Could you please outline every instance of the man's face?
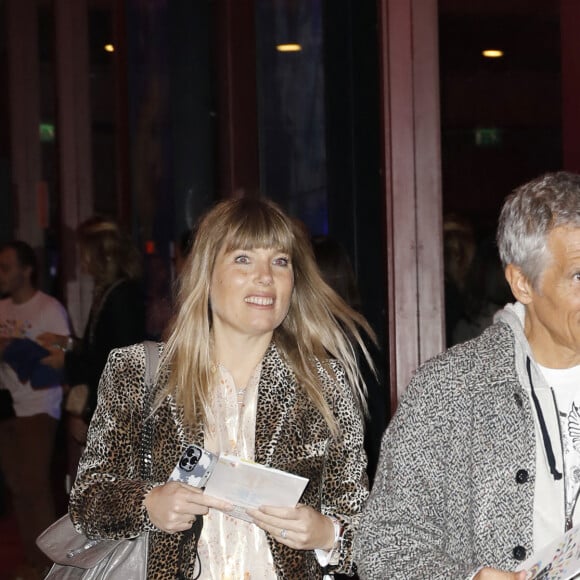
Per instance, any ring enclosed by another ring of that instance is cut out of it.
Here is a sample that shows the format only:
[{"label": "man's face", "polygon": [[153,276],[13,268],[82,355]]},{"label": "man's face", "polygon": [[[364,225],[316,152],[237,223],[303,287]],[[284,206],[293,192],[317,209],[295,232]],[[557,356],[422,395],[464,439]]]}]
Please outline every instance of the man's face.
[{"label": "man's face", "polygon": [[526,320],[526,335],[536,359],[539,363],[550,368],[567,368],[580,364],[580,228],[566,227],[557,227],[548,235],[547,244],[552,257],[540,279],[538,291],[529,286]]},{"label": "man's face", "polygon": [[5,295],[12,295],[28,285],[31,272],[29,267],[24,267],[20,265],[15,249],[9,248],[0,251],[0,294]]}]

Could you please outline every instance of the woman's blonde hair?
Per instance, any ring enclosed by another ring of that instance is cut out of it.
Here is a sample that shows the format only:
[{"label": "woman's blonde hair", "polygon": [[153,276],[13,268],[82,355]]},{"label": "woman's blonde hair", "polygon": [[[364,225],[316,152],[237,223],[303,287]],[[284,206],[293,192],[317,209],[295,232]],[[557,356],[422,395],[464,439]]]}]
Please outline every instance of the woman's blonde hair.
[{"label": "woman's blonde hair", "polygon": [[360,327],[374,340],[374,334],[365,319],[348,305],[322,280],[305,228],[289,217],[272,201],[242,198],[223,201],[207,213],[199,225],[193,248],[184,266],[178,291],[177,308],[161,364],[168,372],[168,382],[157,402],[171,393],[183,408],[186,421],[191,425],[208,420],[213,381],[212,366],[210,288],[214,264],[221,249],[227,252],[234,249],[273,248],[289,253],[294,273],[294,288],[288,313],[281,325],[274,330],[273,341],[295,374],[298,382],[308,395],[315,407],[321,412],[334,435],[338,433],[335,418],[322,392],[316,365],[318,360],[330,374],[329,357],[338,359],[344,367],[347,378],[362,409],[366,411],[365,386],[357,366],[357,357],[351,337],[359,346],[373,369],[373,364],[359,332]]},{"label": "woman's blonde hair", "polygon": [[121,278],[137,279],[141,276],[142,270],[141,257],[136,247],[126,233],[122,231],[117,223],[107,218],[100,216],[93,216],[80,224],[77,230],[77,234],[82,258],[86,263],[90,274],[95,278],[95,289],[105,287]]}]

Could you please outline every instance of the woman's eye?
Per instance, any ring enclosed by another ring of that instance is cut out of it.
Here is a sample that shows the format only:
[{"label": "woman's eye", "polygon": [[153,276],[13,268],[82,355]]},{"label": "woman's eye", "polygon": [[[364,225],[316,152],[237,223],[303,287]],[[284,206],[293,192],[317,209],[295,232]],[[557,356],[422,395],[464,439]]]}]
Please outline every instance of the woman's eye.
[{"label": "woman's eye", "polygon": [[285,267],[288,266],[290,261],[288,257],[279,257],[274,260],[274,264],[276,265]]},{"label": "woman's eye", "polygon": [[576,281],[580,281],[580,272],[578,272],[574,274],[573,277]]},{"label": "woman's eye", "polygon": [[235,258],[235,263],[242,264],[248,264],[249,262],[250,261],[248,256],[246,255],[240,255]]}]

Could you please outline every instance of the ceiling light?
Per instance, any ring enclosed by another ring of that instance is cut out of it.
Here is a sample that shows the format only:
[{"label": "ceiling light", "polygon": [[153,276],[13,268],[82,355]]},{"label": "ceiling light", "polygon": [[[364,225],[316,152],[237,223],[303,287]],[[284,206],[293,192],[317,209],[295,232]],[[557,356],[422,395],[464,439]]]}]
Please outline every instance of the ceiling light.
[{"label": "ceiling light", "polygon": [[111,53],[114,52],[115,49],[113,44],[105,44],[104,46],[104,50]]},{"label": "ceiling light", "polygon": [[302,46],[300,44],[294,43],[285,43],[283,44],[277,44],[276,49],[280,52],[298,52],[302,50]]},{"label": "ceiling light", "polygon": [[487,49],[482,51],[482,55],[487,58],[499,58],[503,57],[504,53],[502,50],[492,49]]}]

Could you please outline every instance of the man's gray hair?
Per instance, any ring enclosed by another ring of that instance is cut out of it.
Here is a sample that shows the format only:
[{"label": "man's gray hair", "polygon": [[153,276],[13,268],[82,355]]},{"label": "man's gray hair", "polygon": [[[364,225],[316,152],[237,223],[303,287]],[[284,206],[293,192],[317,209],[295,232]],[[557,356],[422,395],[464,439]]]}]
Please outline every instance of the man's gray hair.
[{"label": "man's gray hair", "polygon": [[541,276],[548,265],[551,256],[547,244],[547,237],[554,228],[563,226],[580,227],[580,175],[562,171],[543,175],[515,189],[507,198],[500,213],[497,234],[497,241],[499,252],[504,269],[509,263],[519,267],[535,289],[538,289]]}]

